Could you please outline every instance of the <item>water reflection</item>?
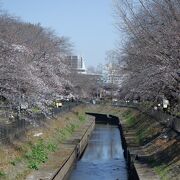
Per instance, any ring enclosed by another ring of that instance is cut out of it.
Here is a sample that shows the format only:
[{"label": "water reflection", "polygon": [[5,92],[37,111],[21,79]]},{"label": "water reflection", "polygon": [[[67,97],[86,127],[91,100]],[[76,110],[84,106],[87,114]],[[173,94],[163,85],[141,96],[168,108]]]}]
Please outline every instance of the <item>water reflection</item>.
[{"label": "water reflection", "polygon": [[87,148],[81,160],[77,162],[73,171],[71,175],[68,179],[73,180],[122,180],[127,180],[127,173],[125,161],[124,159],[119,130],[118,130],[117,126],[107,125],[96,125],[96,127],[92,135]]}]

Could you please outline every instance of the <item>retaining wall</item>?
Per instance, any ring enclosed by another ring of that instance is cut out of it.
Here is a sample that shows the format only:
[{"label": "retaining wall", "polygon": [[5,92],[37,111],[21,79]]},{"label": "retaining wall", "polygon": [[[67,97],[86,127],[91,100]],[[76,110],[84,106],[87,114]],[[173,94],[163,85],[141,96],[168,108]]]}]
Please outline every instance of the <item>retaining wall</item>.
[{"label": "retaining wall", "polygon": [[[89,138],[91,134],[94,129],[95,125],[95,121],[93,119],[91,123],[92,124],[85,126],[86,130],[82,137],[76,138],[76,136],[78,135],[74,134],[76,145],[74,149],[67,160],[64,163],[51,179],[54,180],[63,180],[67,174],[70,170],[76,160],[81,156],[85,149],[88,143]],[[76,132],[77,134],[79,133],[77,132]]]}]

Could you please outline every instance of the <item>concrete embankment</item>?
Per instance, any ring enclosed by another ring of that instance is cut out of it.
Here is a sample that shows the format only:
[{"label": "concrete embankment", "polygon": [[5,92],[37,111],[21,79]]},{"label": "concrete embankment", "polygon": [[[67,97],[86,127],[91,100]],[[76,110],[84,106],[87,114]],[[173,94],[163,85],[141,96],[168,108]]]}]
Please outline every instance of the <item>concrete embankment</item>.
[{"label": "concrete embankment", "polygon": [[62,180],[66,175],[71,168],[74,163],[81,155],[85,149],[87,145],[89,138],[95,126],[95,123],[94,118],[89,118],[88,121],[72,134],[71,138],[70,138],[63,143],[58,151],[50,155],[48,162],[41,167],[38,171],[35,171],[25,179],[29,180],[52,179]]},{"label": "concrete embankment", "polygon": [[135,172],[137,172],[138,178],[143,180],[147,180],[152,179],[152,180],[165,179],[178,179],[180,172],[180,147],[179,134],[171,129],[167,128],[163,126],[156,120],[149,116],[138,111],[132,109],[130,110],[126,110],[122,115],[121,122],[123,135],[121,136],[125,138],[125,145],[124,145],[127,150],[125,151],[125,155],[130,163],[128,166],[134,167]]}]

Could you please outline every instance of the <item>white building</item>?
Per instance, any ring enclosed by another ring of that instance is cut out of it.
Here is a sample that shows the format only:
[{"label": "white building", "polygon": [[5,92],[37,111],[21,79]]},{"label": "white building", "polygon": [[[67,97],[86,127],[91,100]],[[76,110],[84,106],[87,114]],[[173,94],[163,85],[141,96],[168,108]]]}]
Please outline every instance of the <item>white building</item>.
[{"label": "white building", "polygon": [[119,86],[121,85],[123,78],[121,74],[119,72],[119,68],[117,66],[113,66],[112,63],[108,63],[110,64],[106,64],[103,74],[104,82],[108,84],[113,84]]},{"label": "white building", "polygon": [[72,70],[77,71],[77,72],[82,74],[86,74],[85,62],[83,58],[80,56],[67,56],[66,61],[68,65],[69,65]]}]

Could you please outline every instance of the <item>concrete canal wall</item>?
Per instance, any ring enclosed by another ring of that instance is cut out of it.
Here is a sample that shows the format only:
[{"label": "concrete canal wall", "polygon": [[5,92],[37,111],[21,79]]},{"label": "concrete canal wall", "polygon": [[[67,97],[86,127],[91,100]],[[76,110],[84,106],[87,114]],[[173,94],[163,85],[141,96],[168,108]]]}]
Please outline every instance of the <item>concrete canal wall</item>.
[{"label": "concrete canal wall", "polygon": [[[89,137],[90,137],[92,132],[94,129],[95,125],[95,121],[93,120],[92,119],[89,126],[89,123],[85,126],[86,130],[82,136],[79,136],[79,132],[77,132],[73,135],[73,139],[77,142],[75,147],[74,148],[72,152],[68,158],[60,168],[55,174],[54,177],[51,178],[54,180],[60,180],[64,179],[67,174],[68,173],[75,162],[81,156],[85,149],[88,143]],[[77,138],[78,137],[80,138]]]}]

